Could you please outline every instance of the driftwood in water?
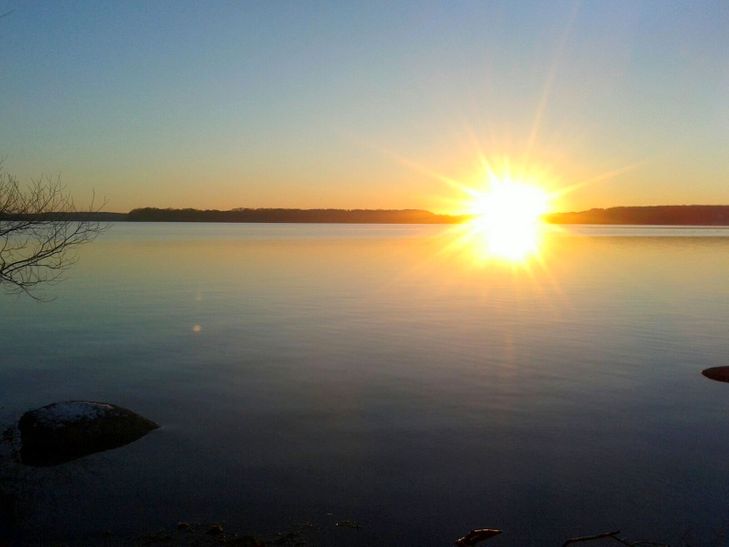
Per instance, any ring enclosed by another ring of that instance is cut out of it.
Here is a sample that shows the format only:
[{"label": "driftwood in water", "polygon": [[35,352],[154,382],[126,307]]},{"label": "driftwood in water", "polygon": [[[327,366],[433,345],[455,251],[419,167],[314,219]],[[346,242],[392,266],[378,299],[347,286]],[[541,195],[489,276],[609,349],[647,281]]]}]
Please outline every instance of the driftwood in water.
[{"label": "driftwood in water", "polygon": [[458,547],[469,547],[474,546],[481,542],[489,539],[502,533],[502,530],[494,529],[485,528],[481,529],[475,529],[459,539],[454,543]]},{"label": "driftwood in water", "polygon": [[588,536],[584,536],[572,538],[566,541],[562,545],[562,547],[577,543],[603,539],[609,539],[626,546],[635,547],[647,547],[651,546],[656,547],[669,547],[667,544],[649,541],[632,541],[619,537],[620,530],[611,532],[607,532]]},{"label": "driftwood in water", "polygon": [[[569,539],[562,544],[562,547],[566,547],[573,544],[601,540],[612,540],[623,545],[631,547],[670,547],[668,544],[643,540],[639,541],[632,541],[619,537],[620,530],[607,532],[592,535],[576,537]],[[482,528],[484,529],[475,529],[459,539],[455,542],[455,547],[471,547],[498,535],[502,534],[502,530],[497,529]]]}]

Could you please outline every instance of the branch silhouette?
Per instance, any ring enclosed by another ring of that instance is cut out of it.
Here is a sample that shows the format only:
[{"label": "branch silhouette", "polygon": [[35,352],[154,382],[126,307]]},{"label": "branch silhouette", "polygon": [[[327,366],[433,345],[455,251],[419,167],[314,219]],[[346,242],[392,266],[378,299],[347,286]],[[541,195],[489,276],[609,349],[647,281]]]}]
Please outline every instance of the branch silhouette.
[{"label": "branch silhouette", "polygon": [[[92,240],[105,228],[93,218],[84,219],[75,206],[70,194],[66,191],[59,178],[41,178],[24,187],[13,176],[0,168],[0,288],[7,292],[23,292],[34,298],[32,291],[39,284],[56,282],[67,268],[76,262],[75,248]],[[88,213],[95,212],[93,198]]]}]

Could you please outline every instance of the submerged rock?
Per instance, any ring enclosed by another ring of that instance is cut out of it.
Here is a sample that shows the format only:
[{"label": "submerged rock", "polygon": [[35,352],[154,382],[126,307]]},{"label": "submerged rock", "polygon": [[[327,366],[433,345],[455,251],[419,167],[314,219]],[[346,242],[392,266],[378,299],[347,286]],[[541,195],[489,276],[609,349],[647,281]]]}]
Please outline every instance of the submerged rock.
[{"label": "submerged rock", "polygon": [[703,370],[702,373],[704,376],[713,380],[725,382],[729,382],[729,366],[720,366],[718,367],[714,367]]},{"label": "submerged rock", "polygon": [[19,421],[21,440],[20,458],[23,464],[34,466],[50,466],[64,463],[97,452],[119,447],[130,443],[159,427],[156,423],[129,410],[112,404],[88,401],[65,401],[51,404],[25,413]]}]

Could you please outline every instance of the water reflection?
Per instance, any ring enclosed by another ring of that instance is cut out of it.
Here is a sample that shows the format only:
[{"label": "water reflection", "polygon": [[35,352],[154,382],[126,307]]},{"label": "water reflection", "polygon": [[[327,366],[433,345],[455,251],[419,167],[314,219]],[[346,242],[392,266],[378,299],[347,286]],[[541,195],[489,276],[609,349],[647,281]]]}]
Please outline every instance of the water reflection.
[{"label": "water reflection", "polygon": [[[0,389],[5,419],[48,402],[82,397],[119,402],[161,422],[160,433],[88,462],[95,480],[54,481],[44,488],[59,500],[27,521],[33,531],[88,535],[129,526],[140,532],[183,518],[217,519],[240,524],[243,531],[276,530],[296,517],[338,534],[326,513],[368,523],[355,536],[324,538],[323,545],[444,545],[475,525],[497,525],[509,530],[508,545],[557,545],[577,532],[575,522],[591,532],[618,523],[637,534],[674,536],[685,526],[707,531],[724,523],[726,455],[729,451],[727,387],[704,379],[696,370],[727,363],[729,229],[719,229],[538,226],[534,246],[523,233],[488,234],[471,226],[289,225],[152,225],[118,224],[81,252],[81,259],[50,304],[34,305],[10,299],[3,302]],[[625,482],[635,503],[626,506]]]},{"label": "water reflection", "polygon": [[547,245],[547,232],[552,228],[539,222],[527,223],[491,223],[479,217],[471,221],[454,227],[448,237],[452,240],[448,245],[450,251],[456,252],[472,263],[480,264],[498,262],[519,266],[526,266],[531,262],[536,260],[542,263]]}]

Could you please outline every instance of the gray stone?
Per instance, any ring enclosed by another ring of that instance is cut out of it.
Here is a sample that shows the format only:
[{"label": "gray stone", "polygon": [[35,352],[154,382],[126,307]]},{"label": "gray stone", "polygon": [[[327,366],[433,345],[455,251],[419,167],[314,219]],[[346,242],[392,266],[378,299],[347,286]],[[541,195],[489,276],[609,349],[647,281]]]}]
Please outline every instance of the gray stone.
[{"label": "gray stone", "polygon": [[112,404],[92,401],[66,401],[51,404],[25,413],[19,421],[21,440],[20,458],[24,464],[34,466],[49,466],[64,463],[97,452],[119,447],[135,441],[158,427],[156,423],[129,410]]}]

